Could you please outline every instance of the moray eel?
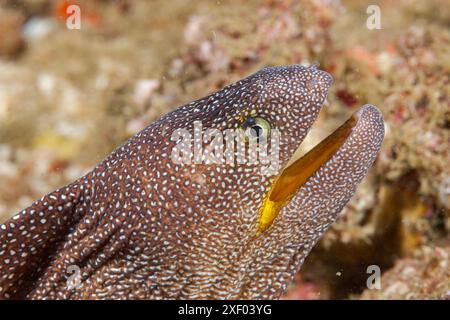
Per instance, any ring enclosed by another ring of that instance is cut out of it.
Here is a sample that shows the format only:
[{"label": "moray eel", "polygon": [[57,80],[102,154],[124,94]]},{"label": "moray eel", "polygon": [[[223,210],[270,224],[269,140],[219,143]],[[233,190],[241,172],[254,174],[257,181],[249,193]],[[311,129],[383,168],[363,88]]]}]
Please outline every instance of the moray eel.
[{"label": "moray eel", "polygon": [[[314,245],[354,194],[356,187],[371,166],[380,148],[384,134],[383,118],[377,108],[371,105],[363,106],[331,135],[297,161],[291,159],[317,117],[332,82],[331,75],[314,67],[291,65],[264,69],[206,97],[187,104],[167,114],[138,133],[114,151],[92,171],[76,181],[41,198],[0,226],[0,298],[7,299],[273,299],[280,297]],[[176,143],[171,137],[177,128],[192,130],[195,122],[201,122],[204,129],[239,129],[250,125],[253,133],[262,134],[270,129],[280,131],[278,151],[280,168],[271,174],[261,174],[261,163],[223,163],[215,164],[174,162],[170,155]],[[73,286],[69,282],[75,275],[77,280]]]}]

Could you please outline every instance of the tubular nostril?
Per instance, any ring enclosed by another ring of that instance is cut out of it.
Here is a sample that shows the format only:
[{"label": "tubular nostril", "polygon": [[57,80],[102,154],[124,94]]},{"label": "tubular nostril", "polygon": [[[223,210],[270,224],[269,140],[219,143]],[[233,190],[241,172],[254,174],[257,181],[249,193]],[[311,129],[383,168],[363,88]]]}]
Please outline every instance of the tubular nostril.
[{"label": "tubular nostril", "polygon": [[321,77],[328,87],[330,87],[331,86],[333,82],[333,78],[328,72],[322,71],[321,72]]},{"label": "tubular nostril", "polygon": [[319,81],[318,80],[318,79],[314,77],[314,78],[311,79],[306,81],[305,85],[308,91],[312,91],[315,90],[316,86],[317,86]]},{"label": "tubular nostril", "polygon": [[318,71],[314,73],[314,74],[312,78],[307,80],[305,83],[305,86],[308,91],[322,90],[323,89],[328,90],[331,86],[333,82],[333,80],[332,76],[328,73],[327,72],[316,69]]}]

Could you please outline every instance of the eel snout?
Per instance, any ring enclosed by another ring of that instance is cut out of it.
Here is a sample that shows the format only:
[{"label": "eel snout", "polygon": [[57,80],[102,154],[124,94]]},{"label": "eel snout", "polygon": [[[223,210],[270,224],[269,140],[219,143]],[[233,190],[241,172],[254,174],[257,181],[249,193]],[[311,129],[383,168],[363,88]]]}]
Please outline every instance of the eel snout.
[{"label": "eel snout", "polygon": [[316,230],[319,236],[335,219],[337,215],[344,207],[353,195],[358,185],[365,176],[375,160],[381,147],[384,136],[384,121],[381,113],[375,106],[367,104],[363,106],[356,112],[339,128],[293,165],[309,166],[310,176],[302,183],[286,209],[285,218],[289,221],[298,223],[298,228],[304,229],[306,225],[309,230]]},{"label": "eel snout", "polygon": [[[315,191],[309,197],[321,195],[323,199],[337,199],[329,206],[331,217],[336,210],[332,210],[335,206],[342,209],[348,201],[359,183],[366,174],[378,154],[384,135],[384,123],[381,113],[375,106],[367,104],[363,106],[336,130],[306,154],[285,168],[276,179],[261,209],[261,214],[258,232],[260,234],[270,226],[283,208],[295,197],[306,199],[304,192]],[[311,202],[311,206],[321,202],[319,198],[316,202]],[[292,204],[298,207],[300,199]],[[303,200],[301,206],[310,202]],[[346,196],[337,196],[340,194],[346,194]]]},{"label": "eel snout", "polygon": [[[354,194],[357,186],[366,175],[373,163],[380,149],[384,134],[384,122],[380,112],[374,105],[364,105],[357,111],[342,125],[310,151],[287,167],[276,177],[261,206],[255,247],[267,249],[256,255],[253,267],[262,270],[261,276],[253,277],[251,281],[258,284],[242,296],[263,298],[268,297],[280,297],[299,269],[311,250]],[[279,286],[274,287],[272,279],[267,279],[264,274],[274,269],[281,270]]]}]

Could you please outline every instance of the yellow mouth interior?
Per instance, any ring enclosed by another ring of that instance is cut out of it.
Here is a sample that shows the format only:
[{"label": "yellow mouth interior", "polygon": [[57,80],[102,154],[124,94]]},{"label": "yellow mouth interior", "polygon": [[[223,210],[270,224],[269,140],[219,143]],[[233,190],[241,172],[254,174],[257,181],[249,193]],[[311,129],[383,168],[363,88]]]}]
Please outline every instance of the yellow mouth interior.
[{"label": "yellow mouth interior", "polygon": [[357,122],[357,116],[353,115],[342,125],[326,138],[322,141],[306,154],[284,169],[281,173],[275,180],[261,208],[260,213],[259,226],[257,232],[258,236],[270,227],[280,211],[292,198],[306,181],[325,163],[334,155],[347,139]]}]

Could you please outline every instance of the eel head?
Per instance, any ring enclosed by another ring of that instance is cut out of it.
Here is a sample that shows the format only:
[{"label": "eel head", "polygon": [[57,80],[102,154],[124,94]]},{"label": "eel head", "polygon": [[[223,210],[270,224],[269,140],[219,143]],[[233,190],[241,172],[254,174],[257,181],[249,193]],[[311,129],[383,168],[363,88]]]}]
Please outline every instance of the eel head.
[{"label": "eel head", "polygon": [[[370,105],[363,106],[332,134],[298,160],[292,158],[317,117],[332,82],[331,76],[315,67],[291,66],[264,69],[206,97],[187,104],[165,115],[119,147],[92,171],[72,184],[57,190],[32,204],[0,227],[0,298],[15,298],[276,298],[281,295],[311,249],[349,200],[375,159],[384,136],[383,118],[377,108]],[[69,287],[66,282],[72,268],[81,276],[78,288]]]}]

